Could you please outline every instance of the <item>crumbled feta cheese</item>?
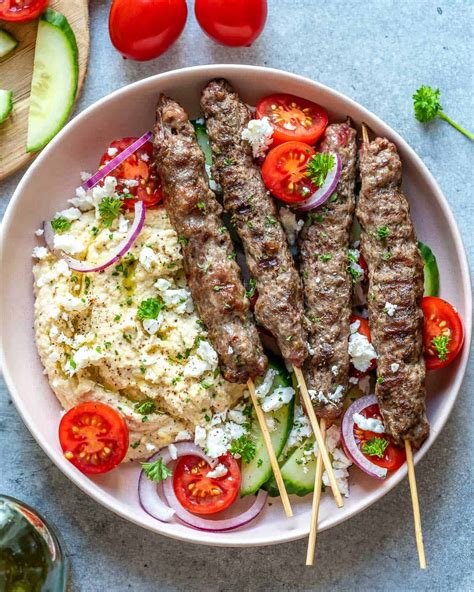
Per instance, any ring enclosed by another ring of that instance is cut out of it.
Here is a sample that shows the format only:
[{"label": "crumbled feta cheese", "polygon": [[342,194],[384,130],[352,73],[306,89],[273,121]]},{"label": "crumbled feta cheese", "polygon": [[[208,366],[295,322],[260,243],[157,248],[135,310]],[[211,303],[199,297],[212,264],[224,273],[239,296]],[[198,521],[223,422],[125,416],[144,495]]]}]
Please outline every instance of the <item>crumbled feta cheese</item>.
[{"label": "crumbled feta cheese", "polygon": [[336,376],[338,371],[338,369],[337,365],[335,365],[331,367],[331,371],[334,376]]},{"label": "crumbled feta cheese", "polygon": [[64,368],[65,372],[70,376],[72,376],[82,369],[90,365],[96,365],[102,358],[102,354],[96,350],[88,347],[84,346],[75,352],[73,357],[69,360],[67,362]]},{"label": "crumbled feta cheese", "polygon": [[400,366],[398,363],[392,363],[390,366],[391,371],[394,373],[395,373],[399,370]]},{"label": "crumbled feta cheese", "polygon": [[196,356],[190,356],[186,365],[183,371],[183,375],[186,377],[198,377],[200,376],[209,370],[209,365],[205,361],[201,359]]},{"label": "crumbled feta cheese", "polygon": [[206,441],[207,433],[205,429],[198,425],[197,427],[196,425],[195,432],[194,443],[199,446],[203,447],[206,445]]},{"label": "crumbled feta cheese", "polygon": [[361,414],[357,413],[354,413],[353,418],[354,422],[360,429],[377,433],[384,433],[385,429],[383,423],[377,418],[367,418]]},{"label": "crumbled feta cheese", "polygon": [[92,174],[88,172],[82,171],[80,173],[80,177],[83,182],[85,182],[89,180],[92,176]]},{"label": "crumbled feta cheese", "polygon": [[266,396],[269,392],[273,384],[273,382],[277,374],[277,371],[271,368],[269,368],[262,382],[256,389],[256,393],[257,397],[262,398]]},{"label": "crumbled feta cheese", "polygon": [[35,248],[34,246],[32,253],[32,257],[34,257],[40,260],[44,259],[48,256],[49,252],[47,248],[42,246],[36,246]]},{"label": "crumbled feta cheese", "polygon": [[216,465],[216,466],[213,470],[208,472],[206,476],[208,478],[214,478],[216,479],[224,476],[227,475],[228,471],[227,467],[224,464],[220,463]]},{"label": "crumbled feta cheese", "polygon": [[145,446],[146,449],[151,452],[155,450],[156,450],[156,445],[155,445],[152,443],[146,443]]},{"label": "crumbled feta cheese", "polygon": [[59,306],[68,311],[80,312],[86,309],[88,305],[88,301],[86,299],[82,299],[69,294],[62,296],[56,300]]},{"label": "crumbled feta cheese", "polygon": [[148,162],[150,158],[148,154],[147,153],[143,153],[140,155],[140,159],[145,162]]},{"label": "crumbled feta cheese", "polygon": [[352,327],[357,324],[360,325],[360,321],[357,321],[350,325],[351,329],[351,334],[349,338],[349,343],[348,350],[352,363],[357,370],[364,372],[369,368],[373,359],[378,358],[373,345],[369,342],[368,338],[360,333],[352,331]]},{"label": "crumbled feta cheese", "polygon": [[293,447],[305,438],[310,437],[312,433],[312,430],[310,422],[307,416],[305,415],[301,406],[297,405],[295,408],[295,414],[294,419],[293,426],[290,432],[286,445],[288,449]]},{"label": "crumbled feta cheese", "polygon": [[333,393],[328,396],[328,397],[331,401],[336,403],[340,401],[340,400],[343,396],[344,389],[342,385],[338,385]]},{"label": "crumbled feta cheese", "polygon": [[170,308],[174,307],[178,314],[184,314],[185,312],[190,313],[194,311],[194,307],[190,291],[184,287],[179,289],[168,289],[162,291],[162,297],[165,304]]},{"label": "crumbled feta cheese", "polygon": [[273,133],[273,128],[269,121],[268,117],[264,117],[261,119],[256,119],[250,120],[246,127],[241,134],[241,138],[248,141],[251,145],[254,158],[264,155],[273,141],[272,137]]},{"label": "crumbled feta cheese", "polygon": [[178,456],[178,453],[177,448],[173,443],[169,444],[168,449],[170,456],[172,460],[176,460]]},{"label": "crumbled feta cheese", "polygon": [[146,246],[141,249],[139,256],[139,262],[148,273],[152,271],[153,264],[157,262],[157,258],[155,253],[150,247]]},{"label": "crumbled feta cheese", "polygon": [[44,234],[44,230],[43,228],[39,228],[35,231],[35,235],[38,236],[42,236]]},{"label": "crumbled feta cheese", "polygon": [[350,324],[350,332],[352,333],[356,333],[360,327],[360,320],[357,320]]},{"label": "crumbled feta cheese", "polygon": [[246,433],[246,429],[242,426],[232,421],[225,423],[225,431],[227,435],[229,443],[234,440],[239,438]]},{"label": "crumbled feta cheese", "polygon": [[123,184],[124,186],[129,188],[133,187],[137,187],[139,185],[139,181],[135,179],[123,179]]},{"label": "crumbled feta cheese", "polygon": [[240,425],[244,424],[245,423],[247,419],[244,414],[240,410],[232,409],[228,411],[228,416],[230,420]]},{"label": "crumbled feta cheese", "polygon": [[349,383],[354,384],[358,384],[359,380],[357,377],[352,376],[350,377],[349,378]]},{"label": "crumbled feta cheese", "polygon": [[144,366],[151,366],[157,363],[158,359],[157,357],[146,354],[142,356],[142,362]]},{"label": "crumbled feta cheese", "polygon": [[52,325],[51,330],[50,328],[49,334],[50,338],[54,340],[59,334],[59,331],[56,325]]},{"label": "crumbled feta cheese", "polygon": [[205,444],[206,450],[208,455],[212,458],[217,458],[227,452],[229,441],[228,435],[224,429],[219,427],[220,428],[214,428],[207,433],[207,438]]},{"label": "crumbled feta cheese", "polygon": [[201,340],[197,348],[196,353],[201,359],[208,363],[210,370],[215,370],[218,365],[218,357],[217,353],[209,342],[205,340]]},{"label": "crumbled feta cheese", "polygon": [[163,318],[161,314],[160,313],[156,319],[145,319],[142,321],[143,327],[146,332],[151,335],[153,335],[157,333],[162,323],[163,319]]},{"label": "crumbled feta cheese", "polygon": [[118,225],[118,231],[121,233],[126,234],[128,230],[129,222],[129,220],[127,219],[121,214],[119,218]]},{"label": "crumbled feta cheese", "polygon": [[83,252],[86,249],[83,243],[71,234],[54,234],[54,248],[60,250],[64,251],[66,253],[71,255]]},{"label": "crumbled feta cheese", "polygon": [[[334,469],[333,471],[336,481],[338,487],[341,494],[348,498],[349,492],[348,479],[349,473],[347,469]],[[327,487],[330,487],[330,483],[329,478],[326,471],[324,471],[322,477],[323,484]]]},{"label": "crumbled feta cheese", "polygon": [[347,457],[342,449],[338,447],[334,449],[332,453],[333,459],[332,466],[336,469],[344,469],[350,467],[352,464],[351,460]]},{"label": "crumbled feta cheese", "polygon": [[384,311],[388,316],[393,317],[397,308],[398,308],[398,305],[388,302],[385,303]]},{"label": "crumbled feta cheese", "polygon": [[175,442],[183,441],[192,439],[192,434],[187,430],[182,430],[177,433],[175,438]]},{"label": "crumbled feta cheese", "polygon": [[276,411],[289,402],[295,394],[295,390],[291,387],[277,387],[273,392],[265,397],[261,405],[262,410],[267,413],[269,412]]},{"label": "crumbled feta cheese", "polygon": [[154,285],[159,291],[163,291],[167,290],[171,287],[172,283],[167,280],[163,278],[158,278]]},{"label": "crumbled feta cheese", "polygon": [[69,221],[74,221],[80,218],[81,216],[81,211],[76,207],[72,207],[67,209],[60,211],[55,214],[55,218],[61,217]]},{"label": "crumbled feta cheese", "polygon": [[86,336],[80,334],[76,334],[73,341],[73,345],[74,349],[77,349],[78,348],[86,342],[87,340]]},{"label": "crumbled feta cheese", "polygon": [[107,151],[108,156],[113,157],[118,153],[118,148],[114,147],[109,147]]}]

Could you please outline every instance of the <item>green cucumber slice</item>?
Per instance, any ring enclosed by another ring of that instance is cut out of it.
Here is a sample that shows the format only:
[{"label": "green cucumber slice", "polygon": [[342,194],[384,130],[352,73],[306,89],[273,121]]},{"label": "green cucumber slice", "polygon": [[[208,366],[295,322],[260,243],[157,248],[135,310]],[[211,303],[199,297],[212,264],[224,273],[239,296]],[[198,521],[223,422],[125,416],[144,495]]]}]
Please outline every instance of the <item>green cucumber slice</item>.
[{"label": "green cucumber slice", "polygon": [[9,116],[13,108],[13,92],[10,90],[0,90],[0,123],[3,123]]},{"label": "green cucumber slice", "polygon": [[419,240],[418,245],[423,261],[424,267],[424,296],[437,296],[439,292],[439,271],[436,258],[430,248]]},{"label": "green cucumber slice", "polygon": [[28,123],[27,152],[36,152],[45,146],[57,133],[64,125],[71,111],[76,94],[78,82],[78,51],[75,36],[66,18],[60,13],[48,8],[42,15],[39,21],[35,53]]},{"label": "green cucumber slice", "polygon": [[[252,438],[256,445],[256,453],[251,462],[247,464],[243,463],[241,471],[241,485],[240,492],[242,496],[253,494],[260,489],[262,485],[272,477],[272,470],[262,433],[255,415],[255,411],[253,410],[253,419],[251,431]],[[276,411],[264,415],[274,419],[276,427],[270,434],[273,448],[278,458],[284,447],[293,424],[294,402],[294,396],[291,401]],[[270,361],[269,367],[275,369],[278,373],[275,378],[272,387],[272,391],[280,386],[286,387],[291,386],[291,379],[285,367]],[[256,383],[258,387],[258,381]]]},{"label": "green cucumber slice", "polygon": [[192,123],[194,127],[197,141],[203,152],[205,157],[205,163],[210,166],[212,165],[212,150],[210,144],[209,138],[205,124],[197,120],[193,120]]},{"label": "green cucumber slice", "polygon": [[18,42],[14,36],[8,32],[4,30],[0,30],[0,59],[6,56],[18,46]]}]

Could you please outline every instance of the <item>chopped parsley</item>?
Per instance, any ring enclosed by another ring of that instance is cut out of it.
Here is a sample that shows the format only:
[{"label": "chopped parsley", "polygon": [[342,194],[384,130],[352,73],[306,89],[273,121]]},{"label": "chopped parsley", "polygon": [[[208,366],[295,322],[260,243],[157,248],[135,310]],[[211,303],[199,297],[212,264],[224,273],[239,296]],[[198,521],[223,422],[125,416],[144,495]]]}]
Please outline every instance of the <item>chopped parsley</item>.
[{"label": "chopped parsley", "polygon": [[448,346],[451,339],[451,335],[438,335],[432,339],[432,343],[438,355],[438,358],[442,361],[446,361],[447,357],[450,352]]},{"label": "chopped parsley", "polygon": [[262,466],[263,462],[263,461],[260,457],[257,462],[257,468],[259,468]]},{"label": "chopped parsley", "polygon": [[252,298],[254,296],[256,289],[256,284],[257,286],[256,280],[252,278],[249,282],[249,288],[246,293],[246,294],[248,298]]},{"label": "chopped parsley", "polygon": [[317,153],[308,161],[306,169],[306,174],[317,187],[321,187],[323,184],[328,174],[334,167],[336,163],[334,155],[324,152]]},{"label": "chopped parsley", "polygon": [[276,225],[277,222],[275,218],[272,216],[267,215],[265,225],[267,226],[271,226]]},{"label": "chopped parsley", "polygon": [[72,224],[73,223],[62,216],[58,216],[51,221],[51,225],[55,233],[60,234],[70,229]]},{"label": "chopped parsley", "polygon": [[148,401],[139,402],[134,405],[134,408],[136,412],[142,415],[146,415],[149,413],[153,413],[156,411],[156,407],[155,402],[147,400]]},{"label": "chopped parsley", "polygon": [[226,257],[228,258],[226,259],[231,260],[235,260],[237,254],[236,251],[234,251]]},{"label": "chopped parsley", "polygon": [[383,376],[378,376],[376,380],[376,381],[378,384],[382,384],[384,381],[384,380]]},{"label": "chopped parsley", "polygon": [[196,205],[198,206],[196,207],[202,211],[204,211],[206,207],[206,206],[205,202],[203,200],[199,200]]},{"label": "chopped parsley", "polygon": [[219,233],[222,234],[224,234],[226,231],[227,230],[226,226],[221,226],[219,229]]},{"label": "chopped parsley", "polygon": [[338,193],[336,192],[334,192],[330,197],[328,200],[329,203],[333,203],[333,202],[337,201],[338,197]]},{"label": "chopped parsley", "polygon": [[326,262],[332,259],[332,255],[328,254],[322,254],[324,255],[320,255],[319,258],[321,261]]},{"label": "chopped parsley", "polygon": [[132,449],[136,449],[140,444],[140,441],[136,441],[136,442],[130,444],[130,446]]},{"label": "chopped parsley", "polygon": [[387,251],[382,254],[382,258],[384,261],[388,261],[392,257],[392,253],[389,251]]},{"label": "chopped parsley", "polygon": [[171,385],[176,385],[180,380],[181,382],[182,377],[181,376],[177,376],[173,378],[171,382],[173,384]]},{"label": "chopped parsley", "polygon": [[123,203],[121,199],[112,197],[104,197],[99,204],[98,208],[101,220],[103,224],[106,228],[110,228],[115,219],[120,215]]},{"label": "chopped parsley", "polygon": [[159,297],[153,298],[149,298],[141,302],[138,308],[137,312],[137,316],[140,320],[149,319],[157,319],[159,314],[163,309],[165,305],[161,297],[157,296]]},{"label": "chopped parsley", "polygon": [[223,160],[223,165],[227,167],[228,166],[229,166],[233,164],[233,160],[228,158],[227,158]]},{"label": "chopped parsley", "polygon": [[142,463],[142,467],[146,475],[149,479],[153,481],[160,482],[164,480],[173,474],[172,470],[171,470],[163,463],[163,459],[160,457],[154,462]]},{"label": "chopped parsley", "polygon": [[377,229],[377,235],[380,240],[384,240],[389,237],[390,232],[389,228],[385,225],[378,228]]},{"label": "chopped parsley", "polygon": [[240,455],[244,463],[248,464],[255,457],[256,451],[256,446],[254,442],[248,434],[244,434],[238,438],[232,441],[229,451],[232,455]]},{"label": "chopped parsley", "polygon": [[225,288],[225,286],[223,285],[216,285],[212,287],[215,292],[220,292],[221,290]]},{"label": "chopped parsley", "polygon": [[362,446],[362,452],[370,456],[376,456],[383,459],[385,451],[389,444],[389,441],[383,438],[375,437],[365,442]]}]

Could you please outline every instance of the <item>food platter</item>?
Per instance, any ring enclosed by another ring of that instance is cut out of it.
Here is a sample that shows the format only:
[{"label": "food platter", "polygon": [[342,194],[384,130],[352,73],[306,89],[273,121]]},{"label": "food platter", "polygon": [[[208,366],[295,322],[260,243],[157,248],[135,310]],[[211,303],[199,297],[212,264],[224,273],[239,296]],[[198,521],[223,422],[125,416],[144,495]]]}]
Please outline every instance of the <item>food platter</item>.
[{"label": "food platter", "polygon": [[[126,519],[162,534],[188,541],[226,546],[265,545],[297,539],[308,534],[311,498],[291,498],[295,517],[287,521],[279,503],[271,503],[257,520],[234,532],[211,534],[191,529],[179,523],[160,523],[150,518],[139,506],[136,487],[139,468],[129,464],[106,475],[90,478],[79,473],[62,457],[57,440],[57,424],[62,412],[44,376],[34,343],[33,324],[33,296],[31,292],[31,251],[34,245],[34,231],[44,219],[50,219],[74,193],[78,171],[95,169],[96,156],[113,137],[138,136],[151,129],[157,96],[161,92],[172,95],[187,109],[191,117],[198,117],[199,94],[210,78],[223,76],[233,84],[249,104],[254,104],[259,97],[277,92],[285,92],[304,97],[321,105],[327,110],[331,120],[344,120],[348,115],[358,128],[363,121],[377,134],[384,135],[397,143],[404,166],[404,190],[409,199],[418,236],[428,241],[436,254],[443,273],[440,296],[456,305],[466,327],[466,343],[470,342],[471,308],[468,267],[461,240],[450,210],[436,183],[419,158],[397,134],[372,114],[349,99],[328,88],[298,76],[270,69],[246,66],[220,66],[216,65],[179,70],[140,81],[106,97],[79,115],[58,135],[34,164],[19,185],[5,216],[2,239],[2,276],[4,283],[1,316],[5,378],[22,417],[36,439],[50,457],[67,476],[93,498]],[[337,509],[329,495],[322,498],[319,530],[329,528],[349,518],[382,497],[407,474],[403,468],[382,483],[372,480],[355,468],[351,474],[351,494],[343,509]],[[428,380],[428,415],[432,428],[431,435],[415,459],[424,455],[446,422],[460,387],[468,355],[468,347],[442,375],[431,375]],[[13,318],[9,312],[13,304],[21,313]],[[38,208],[38,195],[49,196]],[[30,387],[33,376],[35,388]]]}]

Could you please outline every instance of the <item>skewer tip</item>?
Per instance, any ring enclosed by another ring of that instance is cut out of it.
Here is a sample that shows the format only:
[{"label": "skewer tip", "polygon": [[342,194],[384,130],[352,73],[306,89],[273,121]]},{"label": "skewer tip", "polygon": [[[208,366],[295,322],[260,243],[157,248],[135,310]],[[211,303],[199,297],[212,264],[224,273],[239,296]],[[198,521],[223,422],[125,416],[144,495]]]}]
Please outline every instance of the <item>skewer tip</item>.
[{"label": "skewer tip", "polygon": [[369,142],[369,138],[367,126],[363,121],[361,125],[362,133],[362,138],[364,143],[368,143]]}]

